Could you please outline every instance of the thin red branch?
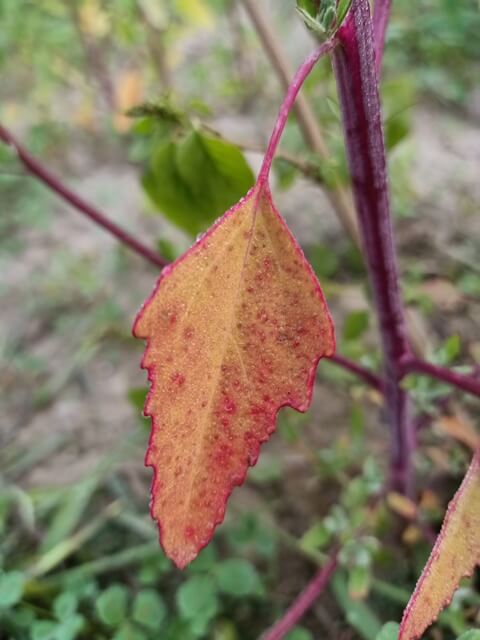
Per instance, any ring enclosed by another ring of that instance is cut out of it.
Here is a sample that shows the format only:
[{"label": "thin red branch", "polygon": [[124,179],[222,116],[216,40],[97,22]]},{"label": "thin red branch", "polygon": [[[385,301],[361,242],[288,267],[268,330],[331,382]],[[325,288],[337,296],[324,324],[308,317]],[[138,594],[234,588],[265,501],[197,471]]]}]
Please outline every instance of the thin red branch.
[{"label": "thin red branch", "polygon": [[339,354],[335,354],[329,358],[330,361],[347,370],[355,375],[374,388],[381,392],[383,391],[384,382],[383,382],[382,378],[361,365]]},{"label": "thin red branch", "polygon": [[326,564],[318,571],[314,577],[294,601],[281,619],[276,622],[273,626],[262,635],[262,640],[281,640],[296,625],[306,612],[314,603],[321,593],[324,591],[337,567],[337,562],[338,550],[335,550],[331,555]]},{"label": "thin red branch", "polygon": [[319,59],[328,53],[334,48],[336,44],[334,40],[328,40],[321,45],[313,52],[308,57],[299,67],[288,87],[285,97],[282,103],[275,123],[258,177],[258,183],[263,183],[267,181],[274,156],[287,121],[289,115],[294,105],[299,92],[306,79]]},{"label": "thin red branch", "polygon": [[43,167],[41,163],[26,150],[22,146],[7,129],[0,124],[0,140],[14,149],[20,161],[27,170],[68,203],[118,239],[122,243],[156,266],[162,268],[168,263],[156,252],[145,245],[115,223],[110,220],[101,212],[67,187],[55,176]]},{"label": "thin red branch", "polygon": [[373,19],[374,39],[375,44],[376,66],[378,75],[380,75],[384,49],[386,33],[388,26],[391,10],[392,0],[375,0],[374,5]]},{"label": "thin red branch", "polygon": [[403,369],[404,375],[411,373],[423,374],[445,382],[477,397],[480,397],[480,380],[473,376],[464,375],[444,367],[418,359],[412,356],[408,356],[403,359],[401,364]]}]

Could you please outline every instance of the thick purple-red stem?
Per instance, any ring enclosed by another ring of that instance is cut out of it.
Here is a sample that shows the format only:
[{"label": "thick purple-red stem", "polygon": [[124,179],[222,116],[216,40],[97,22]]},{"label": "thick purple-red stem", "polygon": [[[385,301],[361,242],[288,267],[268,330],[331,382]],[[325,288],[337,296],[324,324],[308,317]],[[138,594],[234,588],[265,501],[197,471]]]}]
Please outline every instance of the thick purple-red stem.
[{"label": "thick purple-red stem", "polygon": [[372,24],[368,0],[353,0],[349,14],[337,35],[340,45],[333,51],[333,62],[343,117],[347,153],[354,196],[359,218],[364,249],[373,296],[378,316],[384,357],[385,381],[384,390],[387,415],[392,431],[391,480],[395,489],[409,494],[412,488],[411,457],[415,444],[415,438],[407,393],[401,388],[400,383],[403,374],[400,362],[410,351],[406,335],[404,315],[400,293],[390,209],[387,170],[375,58]]},{"label": "thick purple-red stem", "polygon": [[118,239],[122,243],[156,266],[162,268],[166,265],[167,261],[154,251],[132,236],[126,231],[110,220],[103,214],[72,191],[50,172],[20,144],[6,128],[0,125],[0,140],[14,149],[18,158],[27,170],[68,203]]},{"label": "thick purple-red stem", "polygon": [[262,640],[280,640],[296,625],[306,612],[314,603],[320,594],[324,591],[337,567],[337,551],[334,551],[326,563],[317,573],[314,577],[291,605],[282,618],[278,621],[262,636]]}]

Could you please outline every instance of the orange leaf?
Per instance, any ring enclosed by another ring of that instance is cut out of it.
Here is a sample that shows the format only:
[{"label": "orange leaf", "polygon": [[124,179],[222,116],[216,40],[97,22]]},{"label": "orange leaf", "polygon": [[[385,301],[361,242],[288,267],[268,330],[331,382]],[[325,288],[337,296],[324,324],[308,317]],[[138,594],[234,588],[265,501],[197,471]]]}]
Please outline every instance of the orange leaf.
[{"label": "orange leaf", "polygon": [[181,258],[163,271],[153,293],[139,313],[134,325],[134,336],[148,340],[142,366],[148,370],[151,387],[145,407],[145,415],[152,416],[153,427],[145,463],[154,468],[151,508],[152,516],[158,521],[162,546],[179,568],[187,565],[209,541],[216,525],[223,520],[227,500],[234,486],[243,482],[249,465],[256,464],[260,446],[274,430],[277,411],[287,405],[304,412],[310,404],[316,368],[319,359],[335,352],[333,325],[317,279],[283,220],[275,209],[267,186],[260,182],[240,202],[231,209]]},{"label": "orange leaf", "polygon": [[471,574],[477,564],[480,564],[480,450],[479,448],[458,491],[450,504],[441,530],[426,566],[405,611],[400,630],[399,640],[415,640],[421,637],[424,632],[450,600],[461,579]]}]

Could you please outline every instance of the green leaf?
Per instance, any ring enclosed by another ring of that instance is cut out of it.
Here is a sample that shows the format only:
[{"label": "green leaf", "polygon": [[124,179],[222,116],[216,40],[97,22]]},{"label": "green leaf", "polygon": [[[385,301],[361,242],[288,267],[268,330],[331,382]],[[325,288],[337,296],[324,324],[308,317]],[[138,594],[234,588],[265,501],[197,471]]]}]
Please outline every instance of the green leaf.
[{"label": "green leaf", "polygon": [[336,26],[337,28],[341,26],[350,8],[352,0],[339,0],[337,5],[337,9]]},{"label": "green leaf", "polygon": [[147,637],[144,632],[134,625],[129,623],[125,623],[116,633],[113,638],[113,640],[147,640]]},{"label": "green leaf", "polygon": [[56,597],[53,603],[53,610],[56,616],[59,621],[66,620],[70,618],[76,612],[78,604],[78,599],[75,594],[69,592],[65,592]]},{"label": "green leaf", "polygon": [[311,632],[301,627],[295,627],[285,636],[285,640],[315,640]]},{"label": "green leaf", "polygon": [[197,202],[188,185],[184,183],[177,167],[176,159],[177,145],[171,141],[158,147],[153,154],[150,169],[142,176],[142,186],[151,200],[164,216],[179,227],[192,234],[196,234],[212,220],[204,223],[204,218],[208,216],[201,205]]},{"label": "green leaf", "polygon": [[347,584],[344,573],[337,571],[332,580],[332,586],[337,601],[343,611],[347,621],[359,634],[365,640],[371,640],[377,636],[381,629],[381,625],[379,620],[366,603],[354,601],[348,594]]},{"label": "green leaf", "polygon": [[339,259],[337,254],[333,249],[326,245],[317,245],[309,249],[307,253],[309,261],[311,264],[317,275],[320,279],[332,277],[337,271],[339,267]]},{"label": "green leaf", "polygon": [[132,619],[147,628],[153,631],[159,629],[163,622],[167,614],[167,609],[161,597],[153,589],[144,589],[138,593],[133,604]]},{"label": "green leaf", "polygon": [[387,622],[382,628],[374,640],[398,640],[400,625],[395,622]]},{"label": "green leaf", "polygon": [[301,548],[307,551],[316,551],[326,546],[331,537],[331,533],[328,531],[323,522],[320,521],[312,525],[301,538],[300,543]]},{"label": "green leaf", "polygon": [[181,585],[176,594],[177,606],[180,613],[181,617],[190,622],[191,629],[194,635],[201,635],[206,632],[209,624],[216,614],[219,607],[215,582],[210,576],[204,575],[195,575]]},{"label": "green leaf", "polygon": [[179,227],[192,234],[196,234],[202,231],[243,196],[253,184],[254,177],[241,152],[237,147],[218,138],[210,137],[198,131],[193,130],[179,143],[169,142],[158,147],[153,154],[150,169],[143,177],[143,187],[153,202],[166,217]]},{"label": "green leaf", "polygon": [[34,621],[31,631],[31,636],[32,640],[56,640],[56,633],[59,626],[55,623],[50,621],[44,620]]},{"label": "green leaf", "polygon": [[176,260],[179,255],[179,251],[175,245],[170,241],[164,238],[160,238],[157,242],[157,247],[159,252],[167,261],[172,262]]},{"label": "green leaf", "polygon": [[194,559],[191,563],[188,568],[189,572],[198,572],[202,573],[211,571],[217,563],[217,554],[215,546],[212,542],[206,547],[204,548],[201,554]]},{"label": "green leaf", "polygon": [[480,630],[470,629],[457,638],[457,640],[480,640]]},{"label": "green leaf", "polygon": [[85,620],[84,617],[78,614],[73,614],[72,616],[62,622],[56,629],[55,636],[55,640],[74,640],[79,635],[83,628]]},{"label": "green leaf", "polygon": [[270,558],[275,554],[276,548],[276,539],[275,534],[271,528],[262,524],[257,514],[251,513],[245,513],[240,517],[235,519],[235,523],[226,529],[229,546],[238,552],[245,553],[252,550],[255,555]]},{"label": "green leaf", "polygon": [[369,325],[369,315],[368,311],[354,311],[348,315],[344,323],[343,330],[343,336],[345,340],[354,340],[359,338],[367,329]]},{"label": "green leaf", "polygon": [[216,574],[220,590],[229,595],[236,597],[243,597],[259,593],[261,590],[261,582],[255,567],[248,561],[241,559],[229,559],[218,565],[216,569]]},{"label": "green leaf", "polygon": [[283,190],[287,190],[294,182],[298,174],[298,170],[292,164],[281,158],[279,158],[274,160],[273,165],[273,170],[274,170],[277,183],[277,187]]},{"label": "green leaf", "polygon": [[312,0],[297,0],[297,7],[298,9],[302,9],[306,12],[312,17],[315,17],[317,12],[317,8],[316,3]]},{"label": "green leaf", "polygon": [[394,77],[383,84],[382,91],[382,100],[384,104],[385,120],[385,130],[386,146],[389,151],[397,145],[409,134],[411,125],[411,110],[412,106],[415,102],[415,84],[410,75],[406,74]]},{"label": "green leaf", "polygon": [[459,335],[452,335],[445,341],[440,349],[436,355],[437,359],[441,362],[438,363],[445,365],[449,364],[460,354],[461,348],[461,341]]},{"label": "green leaf", "polygon": [[349,572],[348,587],[348,591],[351,598],[355,600],[363,600],[367,597],[369,592],[371,575],[369,567],[361,566],[356,566]]},{"label": "green leaf", "polygon": [[148,391],[148,387],[133,387],[128,390],[127,395],[128,400],[134,409],[138,411],[143,411],[143,408]]},{"label": "green leaf", "polygon": [[8,608],[13,606],[19,602],[22,596],[25,579],[23,573],[16,571],[9,572],[0,572],[0,608]]},{"label": "green leaf", "polygon": [[100,595],[96,602],[96,608],[99,618],[106,624],[112,626],[116,626],[125,619],[127,607],[128,592],[124,585],[116,584],[109,587],[104,591]]}]

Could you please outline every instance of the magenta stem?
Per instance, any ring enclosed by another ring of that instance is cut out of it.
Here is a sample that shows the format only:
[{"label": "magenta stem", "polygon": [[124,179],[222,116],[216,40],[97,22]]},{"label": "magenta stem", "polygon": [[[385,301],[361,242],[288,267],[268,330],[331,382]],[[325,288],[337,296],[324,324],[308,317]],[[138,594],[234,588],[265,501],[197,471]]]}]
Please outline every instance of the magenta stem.
[{"label": "magenta stem", "polygon": [[334,551],[327,562],[318,572],[294,601],[281,619],[276,622],[273,626],[262,635],[262,640],[281,640],[297,623],[325,589],[337,566],[337,558],[338,552]]},{"label": "magenta stem", "polygon": [[359,218],[364,250],[373,297],[378,316],[384,357],[385,384],[384,392],[387,417],[392,430],[391,468],[391,483],[396,490],[409,495],[413,489],[411,459],[415,444],[415,433],[411,419],[408,394],[399,386],[403,373],[400,363],[410,352],[406,334],[390,211],[389,193],[379,94],[375,58],[372,24],[368,0],[353,0],[349,14],[337,34],[340,45],[333,52],[333,61],[343,118],[347,153],[354,197]]},{"label": "magenta stem", "polygon": [[384,382],[379,376],[353,361],[339,354],[335,354],[328,359],[332,362],[352,373],[374,388],[381,392],[383,391]]},{"label": "magenta stem", "polygon": [[477,397],[480,397],[480,380],[473,376],[461,374],[447,368],[436,365],[416,358],[412,356],[407,356],[402,360],[401,364],[405,375],[413,373],[422,374],[438,379],[458,388]]},{"label": "magenta stem", "polygon": [[12,134],[0,124],[0,140],[14,149],[19,159],[25,168],[64,200],[68,203],[118,239],[122,243],[156,266],[162,268],[166,265],[167,261],[154,251],[132,236],[126,231],[110,220],[102,213],[64,185],[60,180],[47,170],[25,149],[18,143]]},{"label": "magenta stem", "polygon": [[392,0],[375,0],[374,4],[373,19],[373,24],[376,60],[376,67],[378,75],[380,75],[381,68],[385,43],[386,34],[390,17]]},{"label": "magenta stem", "polygon": [[274,156],[289,115],[295,102],[297,96],[303,84],[315,65],[321,57],[330,52],[335,46],[335,40],[328,40],[321,45],[313,52],[308,57],[300,66],[293,77],[279,111],[267,148],[257,181],[259,185],[265,184],[268,180],[269,175]]}]

